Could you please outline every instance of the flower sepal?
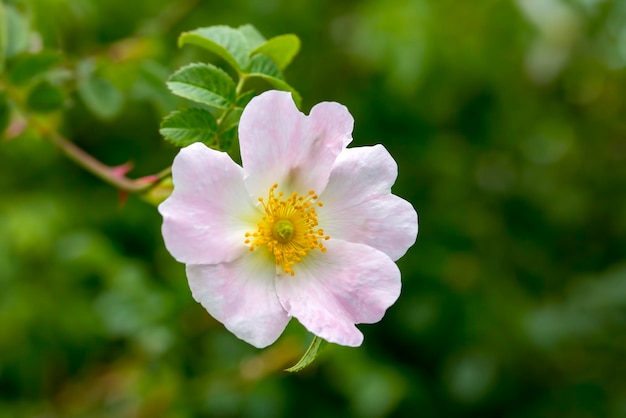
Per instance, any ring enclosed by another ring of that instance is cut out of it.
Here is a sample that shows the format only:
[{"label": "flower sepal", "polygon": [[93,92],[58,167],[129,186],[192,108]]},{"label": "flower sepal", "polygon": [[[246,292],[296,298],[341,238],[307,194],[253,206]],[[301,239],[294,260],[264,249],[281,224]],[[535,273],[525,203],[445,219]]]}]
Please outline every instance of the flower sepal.
[{"label": "flower sepal", "polygon": [[318,357],[323,350],[327,345],[327,341],[317,336],[314,336],[313,340],[304,354],[300,360],[293,366],[284,370],[287,372],[294,373],[302,370],[312,364]]}]

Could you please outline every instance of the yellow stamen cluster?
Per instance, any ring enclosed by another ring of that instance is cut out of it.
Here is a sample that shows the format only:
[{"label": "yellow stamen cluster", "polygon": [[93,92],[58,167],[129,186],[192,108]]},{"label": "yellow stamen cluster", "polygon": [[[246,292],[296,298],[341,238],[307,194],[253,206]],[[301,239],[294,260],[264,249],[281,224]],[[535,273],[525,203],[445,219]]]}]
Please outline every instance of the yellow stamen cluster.
[{"label": "yellow stamen cluster", "polygon": [[323,206],[322,202],[317,201],[318,197],[312,190],[302,197],[295,192],[286,198],[282,192],[276,192],[278,185],[274,184],[269,191],[267,201],[263,197],[258,198],[264,210],[265,214],[257,225],[256,232],[245,232],[245,243],[249,245],[251,251],[260,246],[265,246],[274,256],[276,265],[282,267],[285,272],[293,276],[295,272],[293,268],[294,264],[301,261],[310,251],[317,248],[323,252],[327,251],[321,241],[330,239],[321,228],[317,228],[318,224],[318,216],[315,208]]}]

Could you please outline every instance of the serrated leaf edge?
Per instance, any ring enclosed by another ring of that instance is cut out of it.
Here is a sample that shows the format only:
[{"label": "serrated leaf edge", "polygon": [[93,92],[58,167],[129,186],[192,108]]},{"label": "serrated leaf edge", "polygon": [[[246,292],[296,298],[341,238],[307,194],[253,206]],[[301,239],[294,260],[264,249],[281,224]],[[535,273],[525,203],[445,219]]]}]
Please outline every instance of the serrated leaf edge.
[{"label": "serrated leaf edge", "polygon": [[[198,103],[201,103],[221,109],[225,109],[232,105],[236,100],[236,86],[234,82],[227,72],[226,72],[220,68],[209,63],[192,63],[177,69],[172,75],[171,74],[166,82],[166,84],[172,93],[176,95]],[[173,80],[176,76],[186,71],[188,71],[192,68],[197,68],[199,67],[203,67],[220,74],[228,79],[230,92],[232,97],[225,97],[213,91],[194,84]],[[225,102],[225,104],[221,105],[211,102],[200,101],[180,94],[174,91],[171,85],[176,83],[184,84],[191,86],[209,93]]]}]

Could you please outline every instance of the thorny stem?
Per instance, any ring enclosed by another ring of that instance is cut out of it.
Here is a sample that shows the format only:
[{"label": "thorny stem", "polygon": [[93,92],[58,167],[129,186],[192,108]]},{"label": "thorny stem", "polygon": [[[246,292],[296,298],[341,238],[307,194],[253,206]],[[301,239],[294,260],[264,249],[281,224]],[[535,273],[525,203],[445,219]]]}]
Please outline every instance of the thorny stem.
[{"label": "thorny stem", "polygon": [[[51,128],[30,117],[30,123],[37,127],[42,136],[48,137],[67,157],[83,168],[107,183],[123,191],[140,194],[148,191],[157,185],[163,179],[171,175],[171,167],[166,168],[157,174],[137,179],[130,179],[118,170],[103,163]],[[200,0],[182,0],[174,7],[170,7],[138,29],[137,36],[147,36],[154,32],[165,32],[184,17],[198,4]],[[131,37],[126,40],[131,40],[135,37]],[[3,84],[1,79],[0,84]]]},{"label": "thorny stem", "polygon": [[[35,120],[31,119],[30,122],[37,126],[41,134],[49,138],[69,159],[107,183],[123,191],[140,194],[148,191],[154,187],[163,179],[171,175],[171,166],[154,175],[138,179],[130,179],[118,170],[103,163],[57,132]],[[167,9],[167,13],[163,13],[138,30],[139,34],[151,32],[156,27],[169,27],[188,13],[200,0],[183,0],[183,7],[178,7],[177,13],[171,13],[172,9]],[[240,95],[246,80],[246,76],[241,73],[236,88],[236,95]],[[219,125],[233,111],[234,105],[227,109],[218,121]]]},{"label": "thorny stem", "polygon": [[127,192],[140,194],[149,190],[157,185],[159,181],[167,177],[171,174],[171,166],[152,176],[149,176],[149,182],[146,178],[142,179],[130,179],[123,175],[121,175],[111,167],[101,162],[85,151],[55,131],[38,123],[33,123],[38,125],[41,134],[49,138],[53,144],[57,146],[66,156],[80,166],[107,183],[119,189]]}]

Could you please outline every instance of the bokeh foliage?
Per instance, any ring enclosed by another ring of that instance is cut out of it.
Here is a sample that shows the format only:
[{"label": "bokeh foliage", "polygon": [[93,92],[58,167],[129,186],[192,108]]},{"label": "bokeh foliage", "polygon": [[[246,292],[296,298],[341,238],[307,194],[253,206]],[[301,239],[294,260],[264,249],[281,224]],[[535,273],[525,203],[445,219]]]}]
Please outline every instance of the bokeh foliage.
[{"label": "bokeh foliage", "polygon": [[330,346],[315,366],[296,376],[279,372],[305,350],[304,332],[295,323],[274,347],[261,352],[236,339],[192,300],[182,268],[164,250],[159,230],[160,219],[153,207],[132,196],[121,208],[117,192],[66,160],[44,137],[13,123],[0,146],[0,417],[29,416],[96,417],[148,417],[411,416],[434,417],[621,417],[626,415],[625,344],[626,310],[626,95],[626,3],[620,0],[397,0],[333,1],[235,0],[228,2],[189,0],[4,0],[13,42],[21,51],[8,51],[7,70],[28,64],[24,50],[38,48],[50,52],[33,68],[58,67],[58,71],[32,78],[32,85],[10,80],[24,90],[24,101],[81,146],[111,166],[133,160],[137,177],[154,173],[169,165],[177,149],[159,137],[160,118],[181,105],[164,84],[172,70],[192,62],[215,62],[215,57],[197,48],[176,48],[179,33],[216,24],[256,26],[267,38],[289,32],[301,37],[302,49],[285,74],[302,96],[304,110],[325,99],[346,103],[356,120],[354,145],[383,143],[399,163],[399,179],[393,191],[411,201],[421,215],[418,242],[399,263],[403,274],[403,294],[380,324],[361,327],[366,337],[363,348],[353,349]]}]

